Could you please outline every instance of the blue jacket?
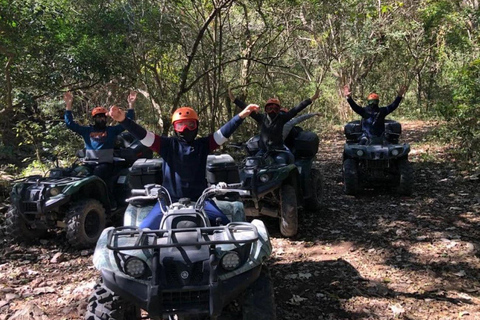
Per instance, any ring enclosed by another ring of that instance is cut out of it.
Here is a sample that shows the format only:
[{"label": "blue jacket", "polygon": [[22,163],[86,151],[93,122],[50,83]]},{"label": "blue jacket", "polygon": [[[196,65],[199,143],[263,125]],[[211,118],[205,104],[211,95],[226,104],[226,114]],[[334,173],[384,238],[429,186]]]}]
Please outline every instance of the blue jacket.
[{"label": "blue jacket", "polygon": [[[85,142],[86,154],[87,158],[96,159],[100,163],[113,163],[113,152],[117,135],[118,135],[125,130],[121,125],[107,126],[106,129],[101,131],[96,129],[92,125],[88,126],[84,126],[80,125],[74,121],[72,112],[66,109],[64,117],[67,128],[81,135]],[[133,119],[135,115],[133,109],[128,109],[127,113],[127,117]]]},{"label": "blue jacket", "polygon": [[393,103],[385,107],[378,107],[374,108],[370,106],[362,107],[357,105],[351,97],[346,98],[348,102],[353,111],[360,115],[362,118],[361,125],[362,123],[362,129],[368,137],[375,136],[381,136],[385,129],[385,120],[386,116],[395,110],[399,105],[403,97],[397,96]]},{"label": "blue jacket", "polygon": [[244,121],[237,115],[215,132],[205,137],[195,139],[190,145],[188,143],[175,137],[160,136],[146,130],[131,120],[127,118],[120,124],[136,137],[143,144],[159,154],[163,159],[163,186],[167,188],[173,201],[178,201],[178,199],[185,197],[194,200],[198,199],[207,186],[206,173],[207,156],[227,140],[239,126]]}]

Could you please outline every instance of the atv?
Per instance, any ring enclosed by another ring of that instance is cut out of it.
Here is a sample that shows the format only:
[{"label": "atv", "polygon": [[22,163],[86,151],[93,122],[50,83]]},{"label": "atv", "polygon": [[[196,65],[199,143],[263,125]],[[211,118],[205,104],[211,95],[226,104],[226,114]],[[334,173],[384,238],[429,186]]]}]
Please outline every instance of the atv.
[{"label": "atv", "polygon": [[[160,185],[150,184],[141,189],[133,189],[123,227],[105,229],[97,243],[93,258],[94,266],[101,272],[101,281],[96,285],[88,303],[85,319],[90,320],[110,319],[123,320],[143,319],[141,310],[153,319],[222,319],[233,315],[242,319],[276,319],[272,284],[267,268],[262,264],[272,251],[268,233],[262,221],[254,220],[250,223],[236,220],[232,212],[225,212],[232,222],[226,225],[212,226],[203,210],[205,199],[215,197],[216,202],[230,202],[235,194],[247,194],[245,190],[232,188],[223,183],[208,187],[195,203],[186,198],[172,204],[167,190]],[[157,230],[141,229],[137,226],[159,200],[164,215]],[[231,208],[242,209],[241,202],[233,201]]]},{"label": "atv", "polygon": [[318,135],[310,131],[301,131],[296,137],[293,145],[289,147],[295,157],[294,164],[283,161],[281,154],[287,152],[283,150],[268,149],[262,156],[257,156],[259,136],[252,137],[246,144],[248,156],[242,161],[240,168],[240,178],[243,188],[250,191],[250,195],[242,198],[244,202],[246,215],[255,217],[263,215],[279,218],[280,233],[286,237],[295,236],[298,231],[298,209],[304,207],[310,210],[318,210],[321,205],[323,190],[323,180],[320,171],[313,166],[319,143]]},{"label": "atv", "polygon": [[344,192],[348,195],[356,195],[364,188],[381,187],[396,188],[399,194],[404,195],[412,195],[413,179],[414,181],[413,169],[408,159],[408,155],[410,151],[410,145],[406,143],[400,144],[399,139],[401,132],[401,124],[392,120],[386,120],[384,133],[379,137],[373,137],[365,144],[360,144],[360,139],[362,135],[361,121],[354,121],[350,122],[345,126],[344,131],[346,138],[343,155],[343,172]]},{"label": "atv", "polygon": [[[92,174],[91,166],[96,164],[95,159],[86,159],[83,151],[77,152],[77,159],[71,167],[50,169],[48,176],[37,175],[28,177],[15,183],[11,193],[11,204],[6,216],[6,234],[16,242],[30,242],[42,237],[50,230],[60,228],[65,229],[67,241],[74,247],[81,248],[94,246],[103,229],[117,216],[122,214],[127,205],[124,200],[129,196],[130,190],[128,186],[128,167],[139,157],[152,157],[152,152],[135,140],[127,132],[118,136],[116,148],[114,152],[114,173],[112,179],[114,199],[109,198],[106,182]],[[115,201],[118,207],[115,209]]]}]

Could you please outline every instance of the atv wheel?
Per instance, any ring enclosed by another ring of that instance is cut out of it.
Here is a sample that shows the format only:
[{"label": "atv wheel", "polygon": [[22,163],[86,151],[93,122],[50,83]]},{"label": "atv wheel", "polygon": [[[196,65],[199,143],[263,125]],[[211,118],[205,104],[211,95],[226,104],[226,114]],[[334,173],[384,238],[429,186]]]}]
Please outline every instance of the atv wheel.
[{"label": "atv wheel", "polygon": [[242,308],[242,319],[245,320],[255,319],[260,320],[276,320],[276,311],[273,286],[269,270],[266,266],[263,266],[259,277],[246,291],[245,297]]},{"label": "atv wheel", "polygon": [[406,195],[408,196],[412,194],[413,182],[414,179],[413,174],[413,169],[410,163],[407,159],[403,159],[398,161],[399,181],[398,192],[402,195]]},{"label": "atv wheel", "polygon": [[5,232],[10,238],[16,242],[23,242],[28,243],[40,238],[45,235],[47,231],[46,229],[32,228],[20,213],[16,206],[12,205],[9,209],[6,215],[5,226]]},{"label": "atv wheel", "polygon": [[287,237],[291,237],[297,234],[298,228],[298,222],[297,201],[296,192],[294,187],[288,184],[284,184],[281,188],[280,193],[280,231],[283,236]]},{"label": "atv wheel", "polygon": [[323,194],[323,179],[320,171],[316,169],[312,169],[310,174],[309,181],[310,189],[311,187],[312,196],[305,200],[305,205],[307,209],[313,211],[318,210],[321,206]]},{"label": "atv wheel", "polygon": [[357,163],[358,162],[353,159],[346,159],[343,163],[343,170],[344,186],[344,190],[345,194],[350,195],[356,195],[358,191],[359,187],[358,167]]},{"label": "atv wheel", "polygon": [[134,305],[126,301],[112,292],[107,288],[100,284],[97,284],[94,288],[94,292],[89,299],[87,309],[85,316],[85,320],[134,320],[141,319],[140,309]]},{"label": "atv wheel", "polygon": [[73,246],[79,248],[94,246],[106,225],[106,220],[105,209],[99,201],[94,199],[83,199],[72,203],[72,204],[66,216],[66,225],[67,227],[66,234],[68,242]]}]

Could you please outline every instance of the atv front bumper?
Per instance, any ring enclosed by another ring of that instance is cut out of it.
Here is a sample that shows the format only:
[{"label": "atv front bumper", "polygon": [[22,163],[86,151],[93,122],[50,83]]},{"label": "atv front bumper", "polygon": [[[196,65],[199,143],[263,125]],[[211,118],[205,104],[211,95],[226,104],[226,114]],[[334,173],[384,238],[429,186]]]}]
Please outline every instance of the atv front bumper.
[{"label": "atv front bumper", "polygon": [[115,272],[103,269],[101,273],[104,284],[107,288],[143,309],[147,311],[151,317],[173,314],[207,314],[211,316],[217,316],[221,314],[223,308],[230,302],[237,297],[244,291],[259,277],[262,266],[258,266],[246,272],[224,280],[219,280],[203,286],[196,286],[184,287],[180,289],[167,289],[163,288],[159,285],[153,285],[147,281],[143,283]]}]

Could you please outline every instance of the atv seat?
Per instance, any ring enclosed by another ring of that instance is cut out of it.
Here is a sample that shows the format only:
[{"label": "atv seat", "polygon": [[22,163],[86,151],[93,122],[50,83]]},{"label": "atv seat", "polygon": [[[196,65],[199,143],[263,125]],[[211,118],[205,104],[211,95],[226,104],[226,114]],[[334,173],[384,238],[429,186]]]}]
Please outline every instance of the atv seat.
[{"label": "atv seat", "polygon": [[165,230],[175,229],[190,228],[205,227],[207,226],[206,222],[203,217],[199,214],[193,214],[185,215],[184,213],[180,214],[171,213],[164,217],[160,226],[160,229],[167,229]]}]

